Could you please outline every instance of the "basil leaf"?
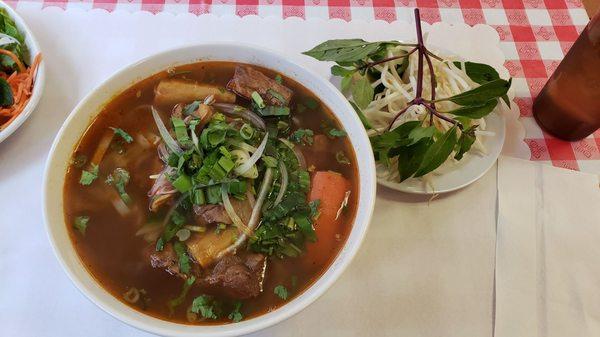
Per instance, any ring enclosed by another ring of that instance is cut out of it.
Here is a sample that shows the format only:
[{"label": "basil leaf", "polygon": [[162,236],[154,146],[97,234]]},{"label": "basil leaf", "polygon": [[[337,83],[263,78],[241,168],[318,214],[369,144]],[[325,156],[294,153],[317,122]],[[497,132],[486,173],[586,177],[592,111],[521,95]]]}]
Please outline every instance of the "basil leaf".
[{"label": "basil leaf", "polygon": [[364,127],[368,130],[373,128],[372,126],[365,115],[364,115],[362,111],[354,102],[350,101],[349,102],[354,109],[362,123]]},{"label": "basil leaf", "polygon": [[374,95],[374,90],[371,85],[370,82],[366,76],[362,76],[356,81],[354,83],[352,87],[352,96],[354,100],[358,107],[362,109],[366,108],[372,100]]},{"label": "basil leaf", "polygon": [[346,76],[342,78],[341,83],[341,92],[343,93],[347,93],[349,90],[352,84],[353,80],[353,75],[349,75],[351,76]]},{"label": "basil leaf", "polygon": [[411,177],[419,168],[423,160],[425,154],[433,141],[432,138],[423,138],[422,140],[410,146],[397,148],[390,150],[390,156],[398,156],[398,169],[400,176],[400,181],[403,181]]},{"label": "basil leaf", "polygon": [[350,69],[342,67],[338,65],[334,65],[331,69],[331,74],[335,76],[340,76],[344,77],[348,76],[352,76],[352,74],[357,70],[354,68],[350,68]]},{"label": "basil leaf", "polygon": [[454,96],[438,100],[439,101],[444,101],[449,100],[457,104],[465,106],[478,105],[484,104],[488,101],[505,95],[510,87],[512,79],[508,81],[500,79],[485,83],[478,87]]},{"label": "basil leaf", "polygon": [[378,51],[382,47],[387,45],[387,42],[368,42],[361,39],[341,39],[337,40],[329,40],[322,43],[310,50],[303,53],[303,54],[314,58],[321,61],[348,62],[354,62],[364,59],[369,55]]},{"label": "basil leaf", "polygon": [[509,98],[507,94],[503,95],[502,94],[501,98],[506,104],[509,108],[511,107],[511,103]]},{"label": "basil leaf", "polygon": [[390,150],[394,148],[403,147],[409,144],[408,134],[415,128],[419,126],[421,122],[419,121],[411,121],[404,123],[392,130],[370,138],[372,147],[377,160],[387,163],[390,156],[394,156],[398,154],[395,154],[390,155]]},{"label": "basil leaf", "polygon": [[464,154],[469,151],[472,145],[476,139],[475,134],[475,129],[478,127],[475,125],[469,128],[462,131],[461,135],[458,140],[457,145],[457,151],[454,157],[457,160],[461,160]]},{"label": "basil leaf", "polygon": [[435,126],[431,126],[426,128],[421,127],[417,127],[411,130],[408,136],[410,143],[407,145],[411,145],[415,144],[424,138],[432,138],[436,130]]},{"label": "basil leaf", "polygon": [[4,107],[8,107],[13,105],[14,103],[14,99],[12,90],[9,85],[7,81],[3,78],[0,78],[0,106]]},{"label": "basil leaf", "polygon": [[457,142],[456,133],[456,126],[451,127],[445,134],[434,142],[427,150],[424,156],[421,164],[414,176],[419,177],[424,175],[434,170],[444,163],[453,150]]},{"label": "basil leaf", "polygon": [[[464,70],[471,80],[479,84],[483,84],[495,80],[500,79],[498,72],[492,67],[486,64],[479,63],[473,62],[464,62],[465,68]],[[462,69],[461,66],[461,62],[454,62],[455,66]]]},{"label": "basil leaf", "polygon": [[492,112],[497,105],[498,101],[495,98],[481,105],[466,106],[454,110],[446,111],[445,112],[441,111],[439,112],[452,114],[456,116],[461,116],[470,118],[475,119],[481,118],[487,115]]}]

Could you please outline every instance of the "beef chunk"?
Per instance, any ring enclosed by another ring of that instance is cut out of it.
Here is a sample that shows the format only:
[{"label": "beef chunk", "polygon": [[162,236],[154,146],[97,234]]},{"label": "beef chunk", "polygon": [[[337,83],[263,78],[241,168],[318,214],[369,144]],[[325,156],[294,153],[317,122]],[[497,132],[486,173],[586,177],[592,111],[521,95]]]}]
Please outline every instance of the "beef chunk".
[{"label": "beef chunk", "polygon": [[216,287],[227,296],[236,299],[245,299],[258,296],[262,290],[262,286],[266,267],[266,259],[264,255],[260,254],[248,254],[243,257],[232,255],[225,256],[218,262],[212,271],[204,280],[210,285]]},{"label": "beef chunk", "polygon": [[288,88],[268,77],[261,72],[254,69],[248,66],[236,66],[234,77],[227,83],[227,88],[233,91],[237,94],[245,98],[250,100],[252,93],[256,91],[268,105],[283,106],[288,106],[290,102],[293,92]]},{"label": "beef chunk", "polygon": [[[223,205],[201,205],[203,206],[194,205],[193,208],[195,215],[195,220],[198,225],[203,226],[214,223],[233,224]],[[252,208],[247,200],[242,201],[235,199],[231,199],[231,203],[236,213],[240,218],[244,224],[248,224],[252,212]]]},{"label": "beef chunk", "polygon": [[232,224],[232,222],[222,205],[193,205],[194,217],[198,225],[203,226],[214,223]]},{"label": "beef chunk", "polygon": [[179,276],[185,278],[184,274],[181,273],[179,268],[177,256],[173,248],[172,244],[166,243],[162,251],[155,251],[155,247],[152,245],[148,247],[146,253],[150,261],[151,266],[154,268],[164,269],[170,274]]}]

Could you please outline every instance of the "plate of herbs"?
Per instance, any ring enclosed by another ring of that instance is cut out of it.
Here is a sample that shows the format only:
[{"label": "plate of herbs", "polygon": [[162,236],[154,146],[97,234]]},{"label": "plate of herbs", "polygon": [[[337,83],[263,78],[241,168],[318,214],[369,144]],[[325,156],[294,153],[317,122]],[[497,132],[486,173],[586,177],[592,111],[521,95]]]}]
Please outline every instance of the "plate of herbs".
[{"label": "plate of herbs", "polygon": [[341,77],[341,90],[348,98],[367,130],[377,164],[377,177],[380,184],[400,191],[423,194],[448,192],[464,187],[480,178],[494,165],[501,151],[505,136],[505,123],[502,111],[511,107],[507,92],[511,85],[511,79],[503,79],[492,66],[463,59],[450,53],[445,53],[425,45],[418,9],[415,9],[416,31],[416,44],[393,41],[368,42],[361,39],[328,40],[303,53],[320,61],[335,62],[331,69],[332,76]]}]

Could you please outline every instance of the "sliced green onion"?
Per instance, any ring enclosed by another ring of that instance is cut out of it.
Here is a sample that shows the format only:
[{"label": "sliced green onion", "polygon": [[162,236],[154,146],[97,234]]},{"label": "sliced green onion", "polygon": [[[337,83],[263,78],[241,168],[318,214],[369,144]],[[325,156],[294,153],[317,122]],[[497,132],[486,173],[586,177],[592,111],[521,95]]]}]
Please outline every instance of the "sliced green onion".
[{"label": "sliced green onion", "polygon": [[226,173],[229,173],[235,166],[234,162],[230,159],[224,156],[220,158],[218,162],[220,166],[224,169]]},{"label": "sliced green onion", "polygon": [[243,195],[245,194],[247,189],[247,185],[245,181],[233,181],[235,182],[230,182],[228,186],[228,191],[230,194],[237,195]]},{"label": "sliced green onion", "polygon": [[298,171],[298,183],[302,190],[306,191],[309,189],[310,185],[310,176],[308,172],[306,171],[300,170],[302,171]]},{"label": "sliced green onion", "polygon": [[192,202],[196,205],[202,205],[206,203],[206,198],[203,190],[201,189],[195,189],[192,194]]},{"label": "sliced green onion", "polygon": [[187,132],[187,128],[185,123],[181,118],[173,117],[171,119],[174,128],[175,134],[176,137],[179,143],[185,146],[190,145],[191,141],[189,137]]},{"label": "sliced green onion", "polygon": [[175,187],[179,192],[184,193],[188,192],[193,186],[192,181],[190,177],[184,174],[180,174],[172,183],[173,187]]},{"label": "sliced green onion", "polygon": [[254,135],[255,131],[253,127],[249,124],[248,123],[244,123],[240,129],[240,131],[239,132],[241,137],[246,140],[250,140]]},{"label": "sliced green onion", "polygon": [[266,106],[263,99],[262,98],[258,92],[254,91],[255,92],[252,92],[251,96],[253,100],[260,109],[264,109]]}]

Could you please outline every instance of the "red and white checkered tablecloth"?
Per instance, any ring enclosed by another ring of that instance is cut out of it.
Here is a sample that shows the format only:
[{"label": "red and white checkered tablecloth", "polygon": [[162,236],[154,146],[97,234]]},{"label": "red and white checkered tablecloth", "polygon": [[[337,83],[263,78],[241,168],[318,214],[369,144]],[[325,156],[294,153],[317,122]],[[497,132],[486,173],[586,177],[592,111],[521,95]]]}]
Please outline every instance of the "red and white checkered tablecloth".
[{"label": "red and white checkered tablecloth", "polygon": [[572,143],[561,141],[543,132],[537,125],[532,116],[532,100],[542,88],[548,77],[552,73],[589,20],[580,0],[284,0],[69,0],[18,0],[8,2],[17,8],[22,2],[34,3],[42,7],[81,8],[85,9],[100,8],[111,12],[116,10],[160,12],[227,15],[256,15],[264,17],[271,16],[286,18],[291,17],[354,20],[384,20],[389,22],[397,20],[411,20],[413,7],[419,7],[424,20],[430,23],[444,21],[449,23],[462,22],[472,25],[487,24],[495,28],[500,36],[502,49],[507,59],[505,65],[512,77],[516,95],[515,101],[520,109],[522,123],[526,131],[525,140],[531,150],[531,160],[545,162],[557,166],[594,173],[600,173],[600,130],[593,135],[581,141]]}]

